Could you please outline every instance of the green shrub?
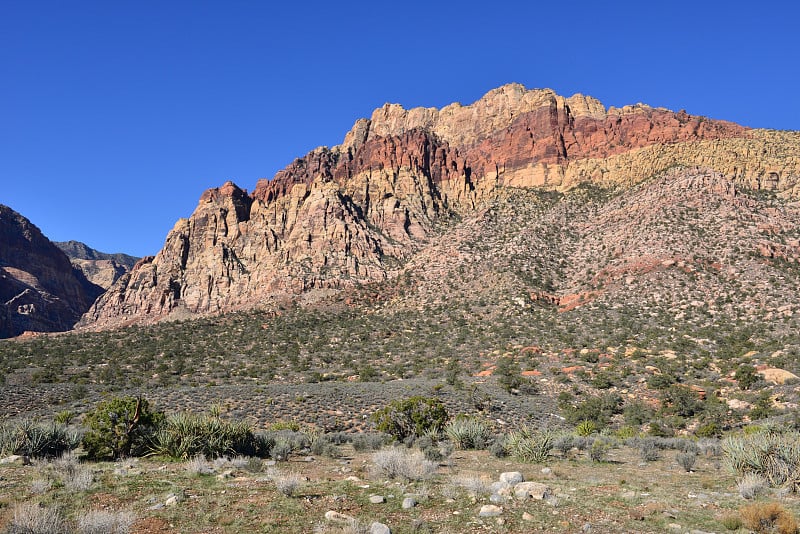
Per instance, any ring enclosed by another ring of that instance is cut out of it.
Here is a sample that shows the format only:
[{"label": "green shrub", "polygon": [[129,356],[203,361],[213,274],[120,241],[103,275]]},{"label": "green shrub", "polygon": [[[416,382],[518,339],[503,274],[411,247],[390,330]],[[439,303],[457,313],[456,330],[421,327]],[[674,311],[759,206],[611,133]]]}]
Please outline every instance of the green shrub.
[{"label": "green shrub", "polygon": [[736,370],[734,377],[741,390],[747,390],[749,389],[761,378],[753,366],[748,364],[741,364]]},{"label": "green shrub", "polygon": [[430,429],[443,428],[449,418],[445,406],[439,399],[419,396],[415,396],[407,399],[395,401],[373,414],[372,419],[376,424],[378,430],[391,435],[401,441],[409,437],[420,436]]},{"label": "green shrub", "polygon": [[716,423],[711,422],[702,425],[697,428],[694,433],[699,438],[708,438],[719,437],[722,435],[722,431]]},{"label": "green shrub", "polygon": [[622,401],[621,396],[611,393],[602,396],[590,396],[581,401],[574,402],[571,398],[561,397],[559,405],[565,417],[568,422],[575,425],[583,421],[593,421],[599,429],[608,425],[613,415],[621,413]]},{"label": "green shrub", "polygon": [[147,444],[158,423],[164,418],[162,412],[151,412],[147,401],[143,398],[121,397],[102,402],[91,412],[85,416],[84,423],[88,428],[83,438],[83,446],[90,459],[115,459],[127,456],[141,456],[149,450]]}]

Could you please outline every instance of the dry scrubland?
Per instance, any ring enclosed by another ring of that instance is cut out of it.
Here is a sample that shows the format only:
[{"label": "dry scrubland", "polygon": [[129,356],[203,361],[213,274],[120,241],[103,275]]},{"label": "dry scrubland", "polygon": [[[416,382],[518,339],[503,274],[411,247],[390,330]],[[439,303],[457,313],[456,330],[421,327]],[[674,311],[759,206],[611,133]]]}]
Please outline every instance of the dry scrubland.
[{"label": "dry scrubland", "polygon": [[[510,190],[464,224],[440,225],[436,239],[395,279],[346,291],[308,295],[308,303],[102,332],[67,333],[0,342],[0,415],[14,437],[23,418],[33,418],[27,430],[57,419],[77,433],[89,429],[88,417],[101,402],[127,395],[142,396],[168,415],[210,413],[247,425],[253,433],[290,432],[279,447],[260,448],[246,460],[225,449],[198,460],[194,455],[161,453],[110,463],[34,457],[31,465],[0,465],[0,511],[5,529],[25,533],[22,521],[52,521],[43,531],[71,530],[135,532],[360,531],[377,521],[397,532],[580,532],[716,532],[757,530],[791,532],[797,512],[797,376],[800,366],[797,205],[766,191],[740,191],[731,198],[695,188],[696,180],[673,181],[664,197],[658,177],[624,192],[583,186],[567,194]],[[469,446],[452,435],[423,433],[415,442],[401,435],[399,448],[381,440],[381,451],[362,450],[378,427],[372,416],[394,401],[415,396],[439,400],[453,419],[462,414],[487,422],[490,433]],[[549,488],[539,499],[494,494],[501,473],[514,471]],[[533,436],[550,435],[552,449],[502,439],[526,427]],[[399,472],[379,468],[401,452],[418,451]],[[2,457],[25,448],[6,439]],[[351,517],[325,519],[328,511]]]},{"label": "dry scrubland", "polygon": [[[0,523],[10,532],[384,532],[376,522],[398,532],[749,532],[759,513],[771,518],[759,532],[792,532],[792,517],[800,511],[800,499],[791,491],[798,479],[773,488],[764,476],[738,476],[732,471],[730,443],[714,439],[658,438],[623,438],[613,435],[552,433],[551,448],[540,457],[497,457],[499,436],[490,431],[487,450],[463,450],[452,446],[469,433],[442,435],[437,445],[433,433],[416,440],[416,444],[389,444],[378,434],[320,435],[283,429],[279,431],[296,442],[291,453],[276,460],[237,456],[208,459],[198,456],[181,462],[162,458],[131,458],[113,462],[81,462],[73,454],[52,460],[34,459],[31,465],[0,465]],[[741,439],[770,435],[769,429],[749,429]],[[518,476],[534,484],[514,484]]]}]

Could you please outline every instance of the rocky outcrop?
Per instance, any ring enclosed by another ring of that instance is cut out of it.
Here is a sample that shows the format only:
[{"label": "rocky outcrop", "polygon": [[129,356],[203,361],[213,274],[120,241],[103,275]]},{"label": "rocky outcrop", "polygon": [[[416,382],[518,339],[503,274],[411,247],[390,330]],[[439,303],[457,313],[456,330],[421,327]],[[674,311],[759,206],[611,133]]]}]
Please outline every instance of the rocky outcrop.
[{"label": "rocky outcrop", "polygon": [[800,163],[800,140],[797,133],[748,130],[735,124],[642,105],[605,109],[596,99],[579,95],[565,99],[549,90],[529,90],[514,83],[491,91],[473,105],[407,109],[391,103],[375,111],[370,119],[359,119],[339,147],[316,149],[267,180],[260,180],[251,194],[230,182],[204,193],[192,217],[179,221],[168,235],[163,249],[118,280],[84,317],[82,325],[100,327],[179,316],[269,305],[282,299],[313,295],[392,277],[444,227],[472,214],[511,187],[567,190],[587,181],[602,186],[630,187],[676,166],[706,168],[730,187],[766,188],[796,197]]},{"label": "rocky outcrop", "polygon": [[70,259],[73,265],[79,268],[88,280],[104,289],[108,289],[112,284],[135,265],[139,258],[120,253],[109,254],[98,251],[89,247],[83,243],[76,241],[68,241],[66,242],[54,242]]},{"label": "rocky outcrop", "polygon": [[45,237],[38,228],[25,218],[8,207],[0,205],[0,304],[0,337],[4,338],[16,336],[26,331],[50,332],[67,330],[72,327],[100,293],[103,289],[87,281],[80,271],[73,267],[66,255]]}]

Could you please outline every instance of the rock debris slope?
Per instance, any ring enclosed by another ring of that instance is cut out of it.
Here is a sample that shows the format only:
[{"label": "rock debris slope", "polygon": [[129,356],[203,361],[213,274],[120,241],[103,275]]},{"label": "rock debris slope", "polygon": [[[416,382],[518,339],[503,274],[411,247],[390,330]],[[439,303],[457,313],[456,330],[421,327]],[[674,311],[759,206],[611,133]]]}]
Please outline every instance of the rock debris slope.
[{"label": "rock debris slope", "polygon": [[[104,294],[82,319],[82,326],[98,328],[273,305],[290,300],[310,300],[361,284],[386,281],[419,268],[424,259],[443,262],[431,252],[442,247],[441,239],[515,191],[543,190],[564,192],[588,185],[624,191],[658,176],[665,188],[673,181],[689,181],[681,187],[664,189],[667,196],[695,187],[698,180],[723,196],[735,198],[737,189],[768,191],[791,200],[800,196],[800,137],[798,133],[747,129],[737,124],[641,105],[607,109],[595,99],[580,95],[564,98],[549,90],[528,90],[517,83],[494,89],[472,105],[407,109],[389,103],[355,124],[340,146],[319,148],[296,160],[270,180],[260,180],[251,194],[231,182],[205,192],[192,216],[177,222],[157,256],[143,259]],[[541,291],[561,287],[579,292],[582,282],[571,279],[551,280]],[[546,261],[568,252],[548,243]],[[618,231],[615,226],[596,231]],[[665,197],[657,202],[675,201]]]}]

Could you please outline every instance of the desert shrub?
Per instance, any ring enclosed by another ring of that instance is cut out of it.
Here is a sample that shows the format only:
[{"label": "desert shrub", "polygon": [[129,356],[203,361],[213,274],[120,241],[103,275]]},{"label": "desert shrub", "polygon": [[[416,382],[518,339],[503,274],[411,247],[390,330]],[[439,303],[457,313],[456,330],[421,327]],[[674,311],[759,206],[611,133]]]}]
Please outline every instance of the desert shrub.
[{"label": "desert shrub", "polygon": [[77,431],[59,423],[40,423],[29,419],[25,419],[15,423],[7,422],[0,425],[0,455],[4,456],[16,454],[39,458],[49,458],[56,457],[67,451],[74,450],[80,443],[80,435]]},{"label": "desert shrub", "polygon": [[697,459],[697,454],[694,452],[681,452],[676,455],[676,462],[687,472],[691,472],[693,469]]},{"label": "desert shrub", "polygon": [[14,506],[13,517],[8,525],[6,533],[11,534],[66,534],[70,532],[69,525],[61,512],[58,508],[52,507],[42,506],[36,503],[25,502],[27,503],[20,503]]},{"label": "desert shrub", "polygon": [[293,472],[287,473],[275,472],[270,477],[274,483],[277,491],[287,497],[291,497],[295,495],[298,490],[305,480],[303,477],[298,474]]},{"label": "desert shrub", "polygon": [[492,455],[497,458],[504,458],[508,456],[509,452],[507,448],[505,438],[498,437],[492,441],[489,447],[489,450]]},{"label": "desert shrub", "polygon": [[197,455],[186,461],[185,470],[190,473],[197,475],[210,475],[215,473],[215,469],[211,462],[202,455]]},{"label": "desert shrub", "polygon": [[387,449],[379,450],[372,455],[374,474],[378,476],[384,476],[391,479],[398,478],[412,481],[426,479],[433,475],[438,467],[436,463],[426,459],[422,452],[410,450],[400,447],[394,447]]},{"label": "desert shrub", "polygon": [[520,372],[519,364],[509,357],[501,357],[497,362],[494,372],[498,382],[505,391],[510,392],[514,389],[518,388],[522,382],[522,378]]},{"label": "desert shrub", "polygon": [[742,476],[737,482],[737,489],[739,493],[743,498],[748,500],[753,499],[759,495],[765,493],[769,488],[769,482],[760,474],[749,472]]},{"label": "desert shrub", "polygon": [[695,430],[694,434],[699,438],[710,438],[719,437],[722,435],[722,431],[720,427],[714,422],[710,422],[705,424],[701,425]]},{"label": "desert shrub", "polygon": [[570,398],[566,398],[560,399],[559,406],[567,421],[571,424],[576,425],[583,421],[593,421],[599,429],[608,425],[613,415],[621,413],[622,401],[620,396],[614,393],[610,393],[602,396],[590,396],[581,401],[575,401]]},{"label": "desert shrub", "polygon": [[595,422],[591,420],[585,420],[578,423],[575,428],[575,433],[579,436],[588,436],[595,433],[599,432],[599,428]]},{"label": "desert shrub", "polygon": [[743,525],[742,519],[739,514],[735,513],[726,513],[719,517],[720,522],[728,531],[736,531],[740,529]]},{"label": "desert shrub", "polygon": [[741,390],[748,390],[761,378],[752,365],[746,364],[741,364],[736,370],[734,376]]},{"label": "desert shrub", "polygon": [[469,496],[477,498],[483,497],[491,494],[492,492],[491,482],[483,478],[476,476],[462,474],[456,476],[451,479],[451,484],[465,490]]},{"label": "desert shrub", "polygon": [[589,450],[589,455],[590,459],[594,462],[604,462],[608,451],[611,447],[611,443],[605,439],[599,438],[594,440]]},{"label": "desert shrub", "polygon": [[369,433],[362,433],[360,434],[356,434],[352,439],[352,444],[355,451],[372,451],[381,449],[387,442],[387,434]]},{"label": "desert shrub", "polygon": [[277,461],[288,461],[288,460],[294,449],[294,447],[290,439],[283,438],[278,438],[269,453],[271,458]]},{"label": "desert shrub", "polygon": [[216,458],[222,456],[240,454],[254,456],[259,452],[251,424],[244,421],[228,421],[212,415],[185,413],[177,413],[166,418],[151,439],[151,448],[154,453],[183,460],[200,455],[210,458]]},{"label": "desert shrub", "polygon": [[115,512],[104,510],[92,510],[81,514],[78,518],[77,523],[78,527],[77,532],[80,534],[127,534],[130,530],[136,518],[132,512],[128,511],[121,511]]},{"label": "desert shrub", "polygon": [[457,449],[465,450],[470,449],[485,449],[491,437],[492,430],[489,424],[485,421],[481,419],[472,417],[458,417],[447,424],[444,429],[445,433]]},{"label": "desert shrub", "polygon": [[748,529],[757,533],[796,534],[798,527],[796,520],[792,514],[778,503],[771,502],[767,503],[755,503],[751,505],[745,506],[740,509],[740,515],[743,525]]},{"label": "desert shrub", "polygon": [[716,457],[720,456],[722,452],[722,448],[720,440],[716,439],[705,438],[699,440],[697,444],[698,448],[698,453],[706,457]]},{"label": "desert shrub", "polygon": [[319,456],[326,456],[330,458],[338,458],[340,455],[339,449],[330,436],[325,434],[315,436],[311,441],[310,450],[312,454]]},{"label": "desert shrub", "polygon": [[655,438],[643,438],[635,441],[636,448],[638,448],[641,459],[646,462],[653,462],[658,460],[660,453]]},{"label": "desert shrub", "polygon": [[575,445],[575,440],[573,435],[568,433],[563,433],[554,437],[553,444],[553,448],[559,451],[562,455],[566,457],[569,452]]},{"label": "desert shrub", "polygon": [[554,441],[554,437],[552,433],[548,432],[535,432],[527,428],[523,428],[509,434],[506,441],[506,445],[511,455],[516,456],[520,461],[535,463],[542,463],[546,461],[553,447]]},{"label": "desert shrub", "polygon": [[92,459],[115,459],[127,456],[140,456],[147,452],[150,437],[163,417],[162,412],[151,412],[148,401],[142,398],[122,397],[101,402],[94,410],[85,416],[84,423],[88,429],[84,435],[82,442],[88,456]]},{"label": "desert shrub", "polygon": [[439,399],[429,397],[415,396],[407,399],[395,401],[374,413],[372,417],[379,431],[389,434],[401,441],[410,436],[421,436],[427,429],[444,427],[448,419],[448,415],[445,406]]},{"label": "desert shrub", "polygon": [[691,417],[697,415],[702,410],[703,406],[697,393],[687,386],[678,384],[674,384],[664,390],[661,397],[662,403],[662,411],[666,414],[676,415],[682,417]]},{"label": "desert shrub", "polygon": [[743,476],[748,473],[754,473],[762,476],[774,487],[786,485],[795,491],[800,485],[800,436],[795,431],[783,434],[759,433],[737,437],[730,437],[724,440],[722,445],[724,462],[728,468],[738,476]]}]

